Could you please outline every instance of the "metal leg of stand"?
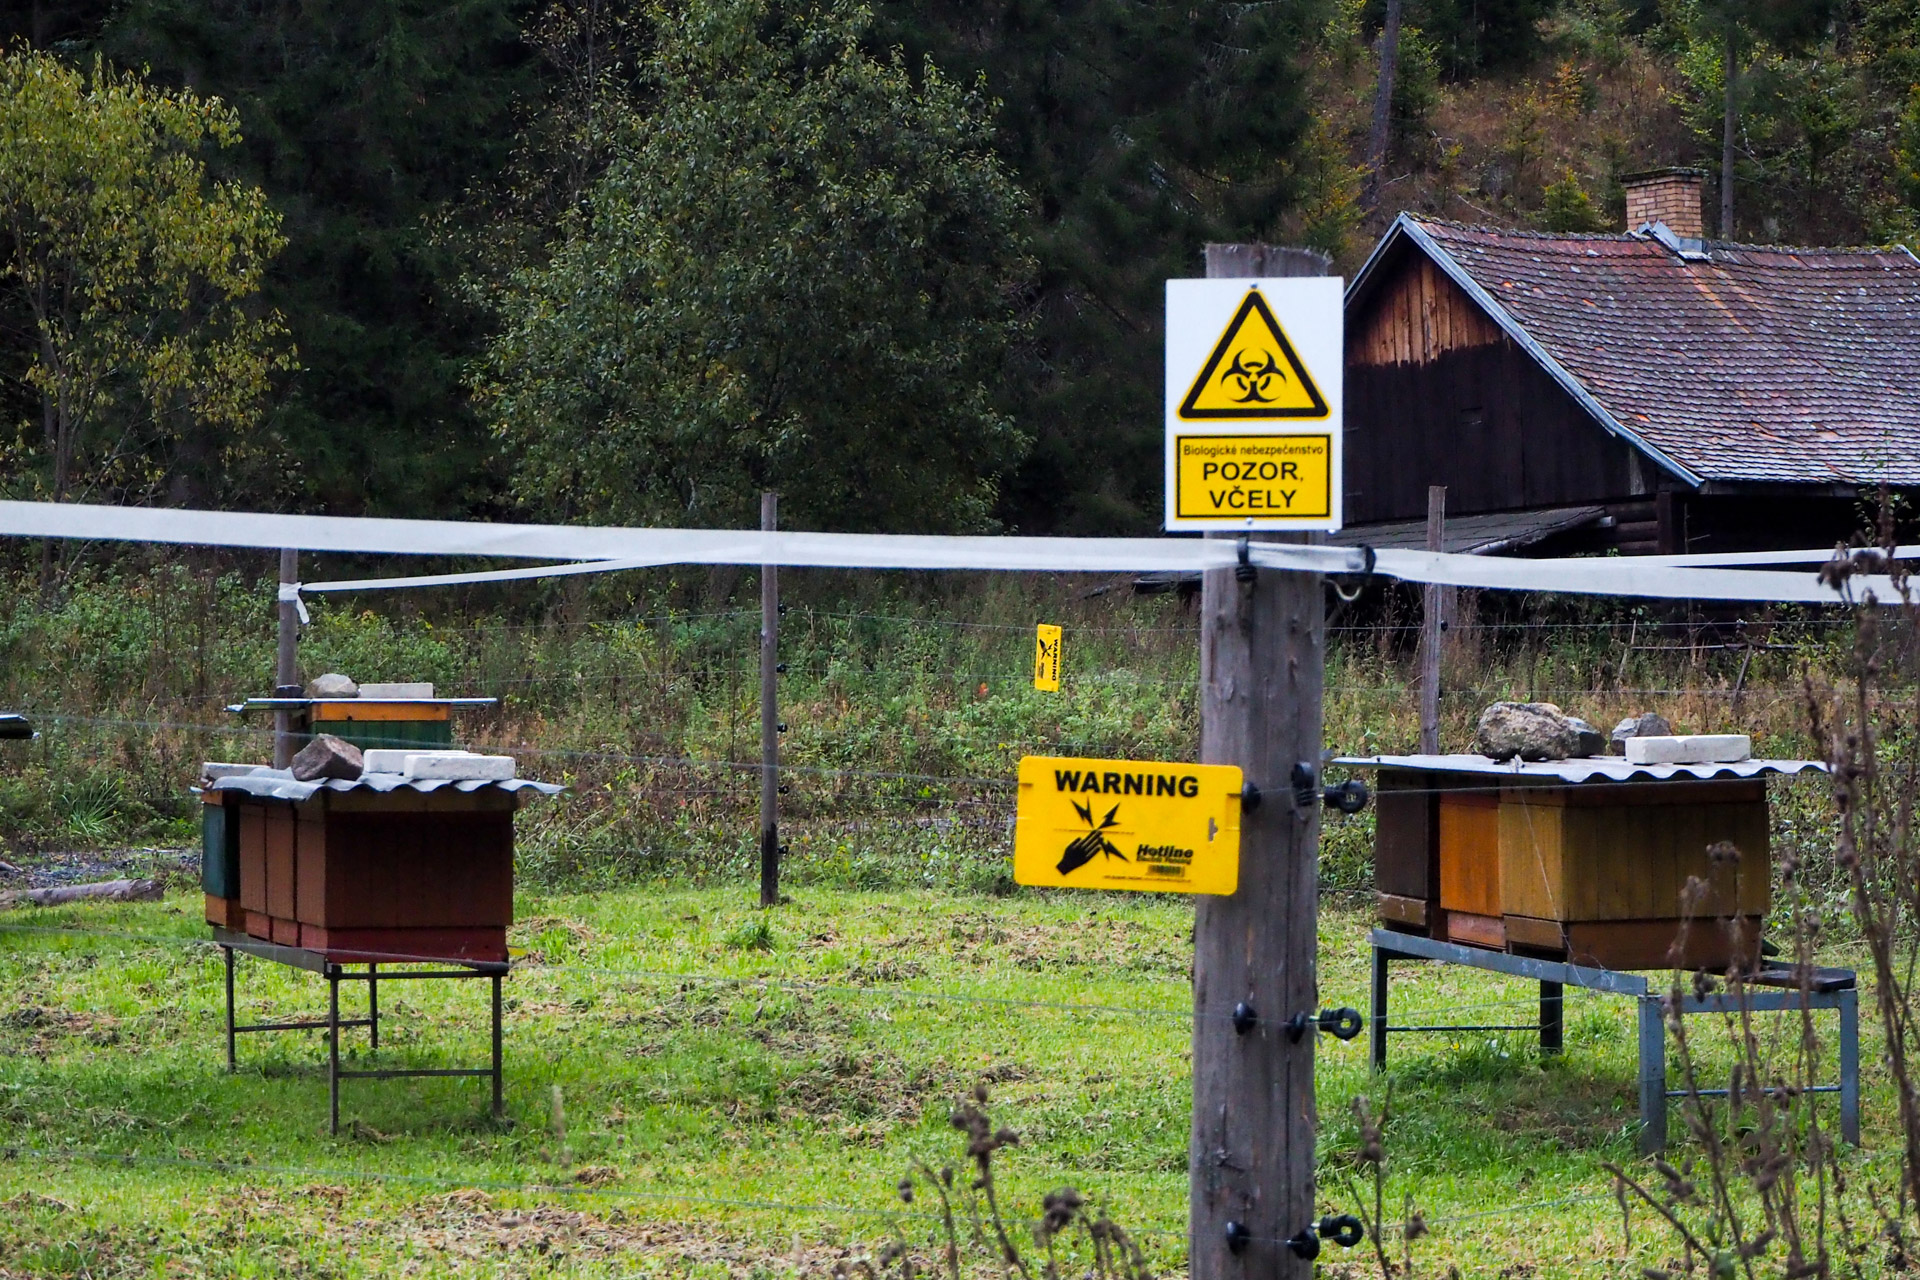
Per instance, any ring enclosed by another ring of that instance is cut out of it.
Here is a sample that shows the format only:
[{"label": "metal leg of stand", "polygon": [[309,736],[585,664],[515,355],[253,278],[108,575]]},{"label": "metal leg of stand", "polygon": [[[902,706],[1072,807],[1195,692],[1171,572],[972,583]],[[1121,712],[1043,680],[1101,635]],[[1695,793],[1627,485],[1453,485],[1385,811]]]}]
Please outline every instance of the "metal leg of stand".
[{"label": "metal leg of stand", "polygon": [[225,972],[227,1065],[230,1073],[237,1071],[236,1047],[235,988],[235,954],[232,946],[223,946]]},{"label": "metal leg of stand", "polygon": [[1541,1052],[1545,1055],[1557,1055],[1562,1052],[1564,1041],[1564,986],[1558,982],[1542,980],[1540,984],[1539,1019]]},{"label": "metal leg of stand", "polygon": [[1371,1068],[1375,1073],[1384,1070],[1387,1058],[1389,957],[1382,948],[1376,946],[1372,948],[1371,1033]]},{"label": "metal leg of stand", "polygon": [[368,994],[371,1048],[375,1050],[379,1049],[379,1011],[377,991],[377,964],[369,963],[368,970]]},{"label": "metal leg of stand", "polygon": [[1841,1129],[1844,1140],[1856,1146],[1860,1145],[1859,1050],[1858,989],[1847,989],[1838,993],[1840,1022],[1839,1055],[1841,1114]]},{"label": "metal leg of stand", "polygon": [[1640,1111],[1643,1123],[1639,1146],[1642,1154],[1653,1154],[1664,1150],[1666,1145],[1666,1111],[1667,1107],[1665,1031],[1660,996],[1648,994],[1637,998]]},{"label": "metal leg of stand", "polygon": [[492,1016],[492,1114],[497,1120],[503,1116],[502,991],[502,977],[497,973],[491,976]]},{"label": "metal leg of stand", "polygon": [[330,1134],[337,1136],[339,1125],[339,994],[337,973],[331,971],[327,974],[329,985],[329,1012],[328,1023],[330,1118]]}]

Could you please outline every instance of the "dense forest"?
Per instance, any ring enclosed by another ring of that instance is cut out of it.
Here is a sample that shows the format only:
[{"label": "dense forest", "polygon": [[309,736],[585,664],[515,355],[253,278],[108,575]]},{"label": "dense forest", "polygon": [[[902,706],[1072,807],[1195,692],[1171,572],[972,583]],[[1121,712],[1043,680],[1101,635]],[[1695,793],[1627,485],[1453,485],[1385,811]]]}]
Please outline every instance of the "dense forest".
[{"label": "dense forest", "polygon": [[1751,242],[1848,243],[1920,240],[1920,0],[876,0],[866,7],[838,0],[41,0],[7,7],[0,93],[0,402],[13,426],[0,440],[4,495],[359,513],[736,525],[751,522],[755,491],[776,486],[796,527],[1142,533],[1158,526],[1161,282],[1197,272],[1203,242],[1253,238],[1320,247],[1348,274],[1400,210],[1506,226],[1588,231],[1621,224],[1621,175],[1673,163],[1709,172],[1709,232]]}]

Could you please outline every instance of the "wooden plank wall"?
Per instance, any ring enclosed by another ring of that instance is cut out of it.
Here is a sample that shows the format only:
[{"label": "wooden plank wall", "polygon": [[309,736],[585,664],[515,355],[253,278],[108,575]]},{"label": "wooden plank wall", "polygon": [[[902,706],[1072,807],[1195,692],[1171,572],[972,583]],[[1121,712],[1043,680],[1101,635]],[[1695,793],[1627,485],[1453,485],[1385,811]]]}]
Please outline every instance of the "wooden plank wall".
[{"label": "wooden plank wall", "polygon": [[1346,520],[1350,524],[1422,518],[1429,484],[1447,485],[1449,513],[1509,511],[1652,499],[1645,486],[1653,467],[1634,465],[1631,446],[1609,435],[1524,350],[1510,340],[1422,253],[1409,244],[1383,264],[1379,289],[1349,314],[1344,460]]},{"label": "wooden plank wall", "polygon": [[1349,366],[1372,366],[1428,362],[1447,351],[1498,344],[1504,340],[1503,332],[1425,255],[1414,255],[1397,281],[1391,282],[1372,307],[1349,342],[1348,359]]}]

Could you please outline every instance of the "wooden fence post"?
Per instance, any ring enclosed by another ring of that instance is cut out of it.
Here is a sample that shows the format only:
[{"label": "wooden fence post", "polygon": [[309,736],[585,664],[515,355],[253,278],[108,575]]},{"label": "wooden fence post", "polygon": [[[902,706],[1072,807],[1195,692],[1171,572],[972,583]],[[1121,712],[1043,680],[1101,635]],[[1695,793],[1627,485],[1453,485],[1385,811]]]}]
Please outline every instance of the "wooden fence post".
[{"label": "wooden fence post", "polygon": [[[771,908],[779,903],[780,851],[778,829],[777,800],[779,780],[779,735],[777,689],[777,652],[779,604],[777,566],[765,563],[761,569],[760,693],[761,734],[760,827],[761,872],[759,905]],[[761,529],[772,532],[777,526],[778,493],[764,491],[761,496]]]},{"label": "wooden fence post", "polygon": [[[1428,583],[1423,590],[1423,616],[1419,655],[1420,709],[1420,753],[1430,755],[1439,753],[1439,703],[1442,653],[1449,613],[1446,587]],[[1426,537],[1426,550],[1445,551],[1444,537],[1446,486],[1429,486]]]},{"label": "wooden fence post", "polygon": [[[1192,1280],[1243,1280],[1310,1276],[1313,1268],[1284,1245],[1315,1217],[1315,1032],[1291,1037],[1288,1019],[1317,1008],[1317,859],[1320,799],[1319,779],[1325,627],[1321,576],[1259,569],[1246,581],[1233,569],[1207,571],[1202,580],[1202,762],[1239,764],[1263,798],[1243,818],[1238,891],[1230,897],[1201,897],[1196,908],[1194,957],[1193,1116],[1190,1149],[1189,1273]],[[1257,245],[1212,245],[1207,250],[1208,277],[1325,275],[1329,261],[1318,253]],[[1308,804],[1296,805],[1292,785],[1295,766],[1303,763],[1314,771]],[[1242,1032],[1234,1015],[1237,1005],[1248,1006],[1255,1021]],[[1263,540],[1306,540],[1300,535],[1253,535]]]},{"label": "wooden fence post", "polygon": [[[298,683],[297,644],[299,622],[297,605],[290,600],[278,603],[278,630],[274,696],[286,696],[286,690]],[[274,714],[275,724],[273,766],[282,769],[288,768],[295,752],[295,734],[293,730],[293,712],[278,709]],[[282,549],[279,554],[278,580],[283,585],[298,582],[298,550]]]}]

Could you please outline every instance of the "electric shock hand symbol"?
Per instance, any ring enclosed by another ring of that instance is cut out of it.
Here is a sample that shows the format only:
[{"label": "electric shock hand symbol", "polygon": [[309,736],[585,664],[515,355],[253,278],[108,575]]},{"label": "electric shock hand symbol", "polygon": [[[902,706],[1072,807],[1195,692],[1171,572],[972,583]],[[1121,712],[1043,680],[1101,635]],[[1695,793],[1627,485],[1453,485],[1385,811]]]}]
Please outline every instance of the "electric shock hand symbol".
[{"label": "electric shock hand symbol", "polygon": [[1117,823],[1118,804],[1114,806],[1097,826],[1089,807],[1075,801],[1073,807],[1090,829],[1087,833],[1076,839],[1067,846],[1057,867],[1059,873],[1064,876],[1092,861],[1097,856],[1102,855],[1128,861],[1126,855],[1105,837],[1104,831]]}]

